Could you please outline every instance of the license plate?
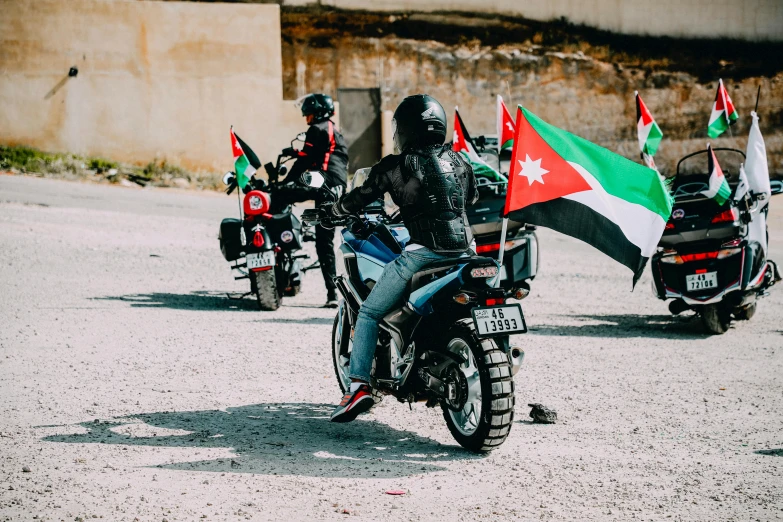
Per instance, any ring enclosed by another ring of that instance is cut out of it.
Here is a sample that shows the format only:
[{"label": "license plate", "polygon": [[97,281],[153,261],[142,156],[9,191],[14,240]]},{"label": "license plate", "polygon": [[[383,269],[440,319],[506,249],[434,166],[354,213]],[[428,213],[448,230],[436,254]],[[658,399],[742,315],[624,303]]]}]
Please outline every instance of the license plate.
[{"label": "license plate", "polygon": [[717,272],[708,272],[689,275],[686,276],[686,287],[688,291],[692,291],[705,289],[716,288],[718,285],[717,276]]},{"label": "license plate", "polygon": [[472,310],[473,318],[477,333],[479,337],[488,337],[503,334],[525,333],[527,330],[521,308],[519,304],[507,305],[488,307],[477,307]]},{"label": "license plate", "polygon": [[273,251],[267,251],[262,253],[252,254],[247,254],[246,259],[248,269],[261,268],[272,266],[274,266],[275,262],[275,257]]}]

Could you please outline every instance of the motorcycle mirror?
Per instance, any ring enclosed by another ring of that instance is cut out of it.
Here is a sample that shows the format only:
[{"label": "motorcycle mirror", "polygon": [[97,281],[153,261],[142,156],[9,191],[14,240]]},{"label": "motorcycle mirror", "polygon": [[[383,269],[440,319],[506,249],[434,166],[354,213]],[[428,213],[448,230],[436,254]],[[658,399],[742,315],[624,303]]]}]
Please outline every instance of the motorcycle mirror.
[{"label": "motorcycle mirror", "polygon": [[234,173],[232,172],[226,172],[222,178],[222,182],[226,185],[232,184],[231,183],[235,177]]},{"label": "motorcycle mirror", "polygon": [[302,132],[298,134],[297,135],[293,141],[298,141],[305,142],[306,138],[306,132]]},{"label": "motorcycle mirror", "polygon": [[325,181],[324,177],[320,172],[316,171],[307,171],[301,174],[300,180],[303,185],[313,188],[319,188],[323,186]]}]

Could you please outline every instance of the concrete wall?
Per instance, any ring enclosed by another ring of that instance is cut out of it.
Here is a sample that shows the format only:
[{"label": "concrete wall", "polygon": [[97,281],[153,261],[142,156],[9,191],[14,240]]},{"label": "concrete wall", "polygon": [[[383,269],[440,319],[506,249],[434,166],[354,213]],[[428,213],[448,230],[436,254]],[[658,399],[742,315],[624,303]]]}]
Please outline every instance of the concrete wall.
[{"label": "concrete wall", "polygon": [[358,9],[380,11],[440,11],[485,12],[524,17],[532,20],[549,21],[565,17],[570,21],[620,33],[660,36],[726,38],[736,38],[752,40],[783,40],[783,1],[779,0],[555,0],[429,0],[425,2],[416,0],[284,0],[284,5],[322,4],[347,9]]},{"label": "concrete wall", "polygon": [[[229,138],[230,124],[264,161],[272,158],[305,124],[291,102],[283,102],[279,10],[277,5],[88,0],[0,0],[0,143],[29,145],[48,151],[65,151],[138,163],[164,159],[191,169],[223,170],[232,166]],[[70,66],[78,67],[78,75],[68,79],[67,74]]]}]

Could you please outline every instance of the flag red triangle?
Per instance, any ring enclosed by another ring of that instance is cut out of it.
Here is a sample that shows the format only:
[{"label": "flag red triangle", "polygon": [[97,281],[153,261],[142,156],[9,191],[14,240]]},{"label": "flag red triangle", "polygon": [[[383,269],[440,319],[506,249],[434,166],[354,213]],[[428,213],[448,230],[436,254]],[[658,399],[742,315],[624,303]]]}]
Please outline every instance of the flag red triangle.
[{"label": "flag red triangle", "polygon": [[708,163],[708,168],[710,175],[714,174],[717,178],[721,178],[725,177],[719,164],[716,156],[709,143],[708,145],[709,152]]},{"label": "flag red triangle", "polygon": [[591,190],[590,186],[580,174],[564,159],[548,145],[529,123],[520,108],[518,108],[516,124],[516,133],[514,138],[505,208],[505,214],[537,203],[541,203],[563,197],[573,193]]},{"label": "flag red triangle", "polygon": [[466,134],[458,110],[455,108],[454,128],[453,143],[452,149],[456,152],[460,152],[469,153],[466,140]]},{"label": "flag red triangle", "polygon": [[243,155],[244,153],[235,135],[232,126],[230,131],[231,139],[233,158],[237,158]]},{"label": "flag red triangle", "polygon": [[641,118],[642,122],[642,125],[645,126],[652,122],[653,119],[650,113],[639,94],[637,93],[636,97],[637,105],[637,123]]}]

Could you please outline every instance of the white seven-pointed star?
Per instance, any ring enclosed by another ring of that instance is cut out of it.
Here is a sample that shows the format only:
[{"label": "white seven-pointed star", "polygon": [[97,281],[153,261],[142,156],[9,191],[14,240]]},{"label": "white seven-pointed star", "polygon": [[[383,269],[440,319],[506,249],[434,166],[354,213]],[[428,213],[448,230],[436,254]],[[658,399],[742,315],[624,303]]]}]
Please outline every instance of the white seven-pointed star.
[{"label": "white seven-pointed star", "polygon": [[533,161],[526,153],[526,157],[525,161],[518,160],[521,168],[519,175],[526,177],[530,186],[535,181],[544,184],[542,176],[547,173],[549,173],[549,171],[541,167],[541,159]]}]

